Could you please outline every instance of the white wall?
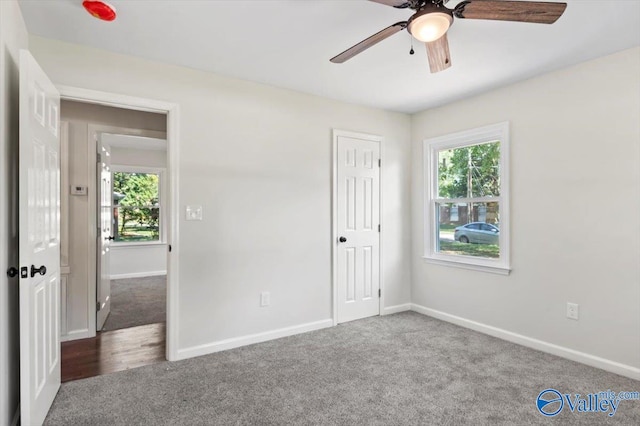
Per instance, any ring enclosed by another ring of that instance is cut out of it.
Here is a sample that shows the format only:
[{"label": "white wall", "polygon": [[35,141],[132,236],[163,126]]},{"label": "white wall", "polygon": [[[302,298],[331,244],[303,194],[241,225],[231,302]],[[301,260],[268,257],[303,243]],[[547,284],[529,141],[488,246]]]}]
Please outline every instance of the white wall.
[{"label": "white wall", "polygon": [[[67,297],[63,302],[62,339],[82,338],[92,334],[96,330],[89,330],[90,315],[95,315],[95,302],[89,300],[90,295],[89,286],[95,285],[95,273],[91,268],[89,244],[95,244],[89,236],[90,200],[89,196],[69,196],[69,275],[61,280],[63,287],[60,292]],[[164,115],[133,111],[75,102],[63,101],[61,105],[61,120],[69,123],[68,161],[69,167],[69,184],[75,186],[87,186],[89,195],[96,192],[96,183],[90,176],[89,169],[95,167],[95,153],[89,151],[89,124],[94,124],[127,128],[166,132],[166,119]],[[70,188],[62,188],[64,192]]]},{"label": "white wall", "polygon": [[0,424],[7,425],[11,424],[17,412],[19,401],[19,355],[18,278],[8,279],[5,271],[11,266],[18,267],[17,212],[17,163],[19,117],[18,119],[19,65],[19,49],[28,47],[28,36],[24,22],[17,3],[13,1],[0,1]]},{"label": "white wall", "polygon": [[157,150],[137,149],[118,147],[111,147],[111,159],[112,165],[129,166],[137,166],[150,167],[165,168],[167,155],[166,151]]},{"label": "white wall", "polygon": [[[413,159],[412,220],[413,228],[413,303],[435,310],[626,365],[627,373],[640,366],[640,48],[635,48],[415,115],[412,119]],[[423,185],[422,141],[427,138],[499,122],[510,120],[511,136],[511,247],[512,271],[509,277],[424,263],[423,258]],[[567,301],[580,304],[580,321],[569,320],[565,317]]]},{"label": "white wall", "polygon": [[142,277],[150,276],[165,275],[167,271],[166,266],[167,249],[166,244],[144,245],[132,245],[116,246],[111,248],[110,263],[111,279],[116,279]]},{"label": "white wall", "polygon": [[[181,210],[179,250],[180,257],[178,322],[180,357],[212,349],[213,342],[331,319],[331,132],[333,128],[383,135],[385,139],[383,196],[385,204],[383,212],[384,290],[387,307],[410,302],[410,148],[410,118],[406,115],[355,106],[308,95],[62,42],[34,37],[29,42],[34,55],[55,83],[174,102],[180,105],[180,154],[179,193],[181,209],[190,204],[203,205],[205,219],[201,222],[186,222]],[[259,308],[260,291],[271,291],[271,307]]]},{"label": "white wall", "polygon": [[111,247],[110,258],[110,265],[111,279],[116,279],[142,277],[150,276],[165,275],[166,271],[167,248],[166,244],[131,244],[129,245],[119,245]]}]

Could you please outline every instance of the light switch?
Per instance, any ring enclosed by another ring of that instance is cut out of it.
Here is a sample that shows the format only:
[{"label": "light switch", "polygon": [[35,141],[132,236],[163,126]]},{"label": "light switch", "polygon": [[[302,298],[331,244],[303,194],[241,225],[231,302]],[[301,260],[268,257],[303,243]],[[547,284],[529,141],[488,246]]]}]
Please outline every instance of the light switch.
[{"label": "light switch", "polygon": [[189,221],[202,221],[203,217],[203,211],[202,206],[194,205],[188,205],[190,206],[186,206],[186,220]]}]

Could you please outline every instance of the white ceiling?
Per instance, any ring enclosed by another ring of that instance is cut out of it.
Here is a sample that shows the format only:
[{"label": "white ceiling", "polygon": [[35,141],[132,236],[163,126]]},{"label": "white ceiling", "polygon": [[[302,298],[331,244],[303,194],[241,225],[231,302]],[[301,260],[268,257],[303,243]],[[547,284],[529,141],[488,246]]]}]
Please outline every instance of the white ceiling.
[{"label": "white ceiling", "polygon": [[[640,45],[640,0],[566,0],[568,7],[564,15],[552,25],[456,19],[449,32],[452,68],[437,74],[429,74],[425,48],[416,43],[416,55],[409,56],[410,38],[407,32],[401,32],[343,64],[331,64],[329,59],[357,42],[398,21],[406,20],[412,13],[364,0],[331,0],[175,1],[107,0],[117,8],[118,18],[111,24],[94,19],[83,10],[80,0],[33,1],[21,0],[20,4],[30,33],[51,38],[88,45],[112,51],[208,71],[348,102],[390,110],[412,113],[593,58]],[[451,0],[447,6],[453,8],[460,0]]]}]

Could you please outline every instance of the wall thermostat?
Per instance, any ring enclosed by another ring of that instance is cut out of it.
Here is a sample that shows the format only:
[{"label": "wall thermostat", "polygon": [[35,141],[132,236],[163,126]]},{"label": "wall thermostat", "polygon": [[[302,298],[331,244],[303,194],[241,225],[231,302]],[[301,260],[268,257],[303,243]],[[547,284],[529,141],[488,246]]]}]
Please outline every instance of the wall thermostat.
[{"label": "wall thermostat", "polygon": [[74,195],[87,195],[87,186],[78,186],[72,185],[71,188],[71,194]]}]

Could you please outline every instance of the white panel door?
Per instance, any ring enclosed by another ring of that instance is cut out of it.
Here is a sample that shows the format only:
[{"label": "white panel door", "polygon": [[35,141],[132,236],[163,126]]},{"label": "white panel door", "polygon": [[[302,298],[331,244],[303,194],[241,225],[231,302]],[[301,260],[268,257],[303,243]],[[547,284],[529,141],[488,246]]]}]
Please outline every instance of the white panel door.
[{"label": "white panel door", "polygon": [[99,205],[97,210],[99,215],[98,219],[99,229],[98,235],[97,284],[97,313],[96,330],[101,330],[110,312],[110,246],[113,239],[113,225],[114,215],[113,208],[111,158],[110,147],[98,138],[98,166],[97,175],[99,180],[98,184],[99,192],[98,197]]},{"label": "white panel door", "polygon": [[379,189],[380,171],[379,167],[380,151],[380,143],[376,141],[338,135],[336,150],[336,189],[337,239],[336,243],[337,279],[337,318],[339,323],[380,314],[379,298],[380,280],[380,245],[379,220],[380,210]]},{"label": "white panel door", "polygon": [[59,110],[60,106],[59,93],[28,51],[22,49],[20,57],[20,91],[19,206],[20,213],[19,234],[21,276],[20,285],[20,365],[21,425],[38,425],[42,424],[60,386],[61,381],[60,358],[60,224]]}]

